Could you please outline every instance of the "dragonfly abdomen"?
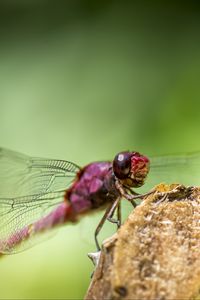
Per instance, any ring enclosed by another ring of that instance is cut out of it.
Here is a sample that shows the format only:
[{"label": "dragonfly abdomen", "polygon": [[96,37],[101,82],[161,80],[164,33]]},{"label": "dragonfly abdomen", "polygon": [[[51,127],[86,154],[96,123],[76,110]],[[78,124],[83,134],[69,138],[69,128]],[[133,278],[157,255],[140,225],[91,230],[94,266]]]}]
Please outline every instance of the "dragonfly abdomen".
[{"label": "dragonfly abdomen", "polygon": [[59,225],[61,225],[67,222],[75,222],[76,220],[76,215],[72,208],[71,203],[65,201],[60,204],[50,213],[45,216],[39,220],[34,222],[19,230],[17,230],[11,235],[6,239],[1,239],[0,242],[0,254],[3,253],[18,252],[19,245],[22,249],[26,248],[26,246],[22,247],[22,243],[25,242],[37,234],[40,234],[49,230]]}]

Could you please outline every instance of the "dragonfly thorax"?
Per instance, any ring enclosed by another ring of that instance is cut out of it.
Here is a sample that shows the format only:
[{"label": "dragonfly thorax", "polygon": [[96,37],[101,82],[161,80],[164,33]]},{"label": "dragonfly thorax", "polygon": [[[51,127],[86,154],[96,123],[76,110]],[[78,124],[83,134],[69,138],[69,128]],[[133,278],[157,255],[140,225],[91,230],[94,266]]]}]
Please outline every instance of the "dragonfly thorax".
[{"label": "dragonfly thorax", "polygon": [[88,165],[81,170],[80,175],[68,191],[68,197],[76,213],[84,212],[90,209],[95,209],[103,206],[109,202],[111,202],[116,199],[120,195],[115,185],[115,177],[113,173],[112,166],[112,162],[95,162]]}]

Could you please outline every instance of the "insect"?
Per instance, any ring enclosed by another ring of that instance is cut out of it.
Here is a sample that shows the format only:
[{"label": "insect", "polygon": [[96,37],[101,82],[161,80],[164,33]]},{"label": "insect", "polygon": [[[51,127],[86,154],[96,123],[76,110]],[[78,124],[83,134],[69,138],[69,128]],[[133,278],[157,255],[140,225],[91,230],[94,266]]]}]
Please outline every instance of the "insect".
[{"label": "insect", "polygon": [[[97,227],[95,233],[95,240],[98,251],[100,248],[97,237],[106,219],[120,227],[121,221],[121,212],[120,207],[121,199],[124,198],[131,202],[136,207],[135,198],[143,198],[146,194],[140,195],[136,193],[131,189],[141,187],[144,183],[150,169],[150,160],[145,156],[137,152],[124,151],[117,154],[113,161],[94,162],[89,164],[82,168],[75,164],[69,161],[32,157],[6,149],[0,147],[0,254],[13,254],[35,245],[40,240],[44,233],[51,232],[51,229],[63,224],[71,222],[77,222],[80,217],[98,209],[106,207],[104,215]],[[167,174],[171,176],[176,169],[178,173],[178,177],[182,174],[192,173],[194,179],[195,171],[199,172],[200,156],[200,152],[182,155],[152,158],[151,163],[152,174],[158,173],[157,179],[160,181],[162,177],[166,178]],[[112,218],[116,210],[118,218]]]}]

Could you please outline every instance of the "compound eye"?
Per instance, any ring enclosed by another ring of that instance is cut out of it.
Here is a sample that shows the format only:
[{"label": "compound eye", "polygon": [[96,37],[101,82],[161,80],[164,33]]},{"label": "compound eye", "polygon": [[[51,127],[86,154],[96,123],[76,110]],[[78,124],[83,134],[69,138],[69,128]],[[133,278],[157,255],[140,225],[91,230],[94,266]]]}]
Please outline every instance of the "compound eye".
[{"label": "compound eye", "polygon": [[128,178],[130,172],[131,166],[131,153],[129,152],[122,152],[118,154],[117,154],[114,159],[113,164],[113,169],[115,176],[119,179],[124,179]]}]

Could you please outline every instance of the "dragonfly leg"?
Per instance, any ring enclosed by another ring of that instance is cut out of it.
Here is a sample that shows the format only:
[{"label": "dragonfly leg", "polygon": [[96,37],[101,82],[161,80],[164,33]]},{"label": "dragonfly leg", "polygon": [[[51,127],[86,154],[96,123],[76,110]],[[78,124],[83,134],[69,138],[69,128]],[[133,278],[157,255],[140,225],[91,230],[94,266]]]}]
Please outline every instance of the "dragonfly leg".
[{"label": "dragonfly leg", "polygon": [[[131,194],[136,196],[140,196],[141,195],[137,193],[130,188],[128,187],[126,187],[126,191],[127,189]],[[131,203],[134,208],[136,208],[138,204],[136,203],[134,199],[129,199],[128,201]]]},{"label": "dragonfly leg", "polygon": [[131,199],[127,200],[131,203],[134,208],[138,207],[137,206],[137,202],[136,204],[135,200]]},{"label": "dragonfly leg", "polygon": [[117,219],[112,218],[112,216],[108,216],[107,220],[112,223],[117,224],[117,227],[120,228],[121,226],[121,201],[119,201],[117,207]]},{"label": "dragonfly leg", "polygon": [[154,190],[151,191],[147,193],[143,194],[138,194],[134,192],[131,195],[126,192],[125,189],[121,183],[117,180],[116,183],[115,181],[116,187],[121,194],[121,196],[125,198],[132,203],[133,206],[138,206],[133,202],[130,200],[138,199],[142,199],[147,196],[155,192],[154,191]]},{"label": "dragonfly leg", "polygon": [[[117,224],[118,229],[119,228],[121,223],[121,220],[119,220],[118,216],[120,208],[119,209],[120,198],[117,198],[113,204],[111,208],[107,217],[107,220],[112,223]],[[117,208],[117,219],[113,218],[114,213]],[[121,212],[120,213],[121,215]]]},{"label": "dragonfly leg", "polygon": [[107,208],[105,213],[99,223],[95,231],[95,241],[98,252],[99,251],[101,250],[97,237],[104,224],[106,220],[108,220],[110,221],[109,217],[110,218],[112,219],[112,215],[113,215],[115,210],[118,206],[120,199],[121,198],[117,198],[117,200],[116,200],[110,204],[108,208]]},{"label": "dragonfly leg", "polygon": [[140,194],[132,190],[130,187],[126,186],[125,185],[125,189],[131,193],[132,195],[136,195],[140,196]]},{"label": "dragonfly leg", "polygon": [[122,222],[121,213],[121,201],[119,201],[117,208],[117,213],[118,225],[118,229],[120,227]]}]

